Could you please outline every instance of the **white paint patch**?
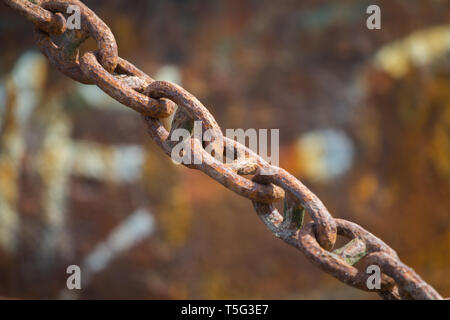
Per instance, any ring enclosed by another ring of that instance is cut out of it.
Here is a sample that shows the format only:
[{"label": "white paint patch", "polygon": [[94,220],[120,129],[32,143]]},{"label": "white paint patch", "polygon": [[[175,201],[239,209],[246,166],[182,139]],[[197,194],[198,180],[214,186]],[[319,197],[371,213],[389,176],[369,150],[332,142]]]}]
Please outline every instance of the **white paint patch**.
[{"label": "white paint patch", "polygon": [[162,81],[169,81],[177,84],[180,85],[182,84],[182,79],[180,71],[178,67],[174,65],[166,65],[162,67],[161,67],[155,76],[155,79]]},{"label": "white paint patch", "polygon": [[88,85],[77,83],[76,88],[77,93],[81,96],[84,101],[93,107],[100,108],[114,108],[114,110],[126,111],[130,111],[130,108],[125,108],[122,104],[111,97],[104,92],[96,86]]},{"label": "white paint patch", "polygon": [[19,58],[12,71],[4,80],[8,90],[2,90],[3,100],[8,99],[4,97],[10,90],[15,94],[14,105],[11,105],[11,116],[7,122],[3,115],[0,119],[2,123],[1,128],[3,134],[0,138],[3,147],[0,154],[0,168],[8,173],[2,179],[0,187],[0,217],[3,221],[0,225],[0,245],[4,249],[11,252],[15,250],[19,228],[19,217],[17,213],[18,179],[21,170],[20,163],[25,151],[25,144],[24,133],[29,119],[34,109],[39,101],[40,93],[40,89],[43,85],[45,81],[47,67],[47,63],[44,57],[40,53],[30,51],[25,53]]},{"label": "white paint patch", "polygon": [[[138,209],[113,230],[107,238],[95,247],[91,253],[86,256],[81,265],[81,284],[84,289],[89,284],[95,274],[106,269],[116,256],[131,248],[152,234],[155,230],[155,221],[153,215],[145,208]],[[59,299],[68,299],[73,300],[78,299],[79,292],[72,291],[65,288],[60,291]]]},{"label": "white paint patch", "polygon": [[110,234],[106,240],[95,247],[93,251],[84,259],[83,267],[82,269],[85,275],[92,275],[105,269],[114,258],[120,253],[129,249],[155,231],[155,224],[153,215],[145,209],[142,208],[137,210],[125,220],[115,229]]},{"label": "white paint patch", "polygon": [[72,172],[77,175],[103,180],[107,180],[122,183],[127,183],[135,181],[140,177],[145,159],[145,153],[141,145],[104,145],[92,142],[82,141],[73,142],[73,153],[74,157],[73,162]]},{"label": "white paint patch", "polygon": [[412,66],[421,67],[427,65],[440,58],[444,58],[450,51],[450,26],[439,26],[423,30],[417,31],[402,39],[394,42],[383,47],[375,54],[374,59],[375,66],[385,71],[395,78],[402,78],[408,73]]},{"label": "white paint patch", "polygon": [[331,180],[345,173],[352,165],[354,154],[354,149],[352,141],[343,131],[331,129],[323,129],[314,131],[307,133],[300,137],[297,147],[301,155],[300,162],[305,174],[311,179],[321,181],[326,181]]},{"label": "white paint patch", "polygon": [[33,51],[29,51],[22,55],[17,62],[12,72],[12,79],[17,90],[20,94],[17,95],[16,115],[22,125],[28,120],[39,99],[40,94],[39,90],[43,85],[46,78],[47,62],[42,54]]},{"label": "white paint patch", "polygon": [[114,148],[114,160],[115,174],[118,181],[131,182],[135,181],[140,177],[142,170],[143,165],[145,158],[145,154],[142,146],[136,145],[122,145]]}]

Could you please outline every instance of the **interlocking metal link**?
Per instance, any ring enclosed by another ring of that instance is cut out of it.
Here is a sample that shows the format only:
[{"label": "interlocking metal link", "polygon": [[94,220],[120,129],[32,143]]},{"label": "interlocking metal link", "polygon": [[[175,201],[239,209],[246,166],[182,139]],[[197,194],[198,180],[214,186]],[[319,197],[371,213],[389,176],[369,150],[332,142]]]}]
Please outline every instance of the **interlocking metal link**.
[{"label": "interlocking metal link", "polygon": [[398,286],[401,294],[405,297],[420,300],[431,300],[442,299],[435,289],[428,284],[411,268],[402,263],[399,259],[392,256],[384,252],[376,252],[367,256],[366,264],[379,266],[382,272],[394,279]]},{"label": "interlocking metal link", "polygon": [[100,19],[87,7],[78,0],[60,0],[56,1],[42,0],[42,7],[58,14],[66,14],[67,10],[70,5],[75,5],[80,9],[81,30],[67,30],[64,34],[61,43],[58,45],[54,43],[51,37],[51,33],[44,32],[37,24],[34,34],[37,46],[52,63],[64,74],[75,80],[85,84],[93,84],[83,72],[81,69],[79,61],[79,46],[90,36],[97,42],[98,48],[96,52],[100,63],[108,72],[114,72],[117,66],[118,60],[118,48],[114,37],[108,26]]},{"label": "interlocking metal link", "polygon": [[164,99],[156,100],[140,93],[132,89],[121,80],[115,77],[102,67],[93,52],[86,52],[80,60],[81,70],[88,79],[94,83],[106,93],[121,103],[144,115],[151,116],[157,118],[164,118],[170,116],[174,110],[174,104],[171,102]]},{"label": "interlocking metal link", "polygon": [[[78,0],[41,0],[37,1],[17,0],[3,0],[7,5],[16,10],[34,24],[36,44],[53,65],[72,79],[87,84],[94,84],[116,100],[141,114],[147,126],[149,135],[166,154],[171,156],[175,143],[171,138],[175,128],[191,129],[195,120],[201,121],[203,130],[208,130],[212,138],[205,142],[192,135],[188,142],[191,158],[200,161],[183,165],[201,171],[232,191],[251,200],[258,216],[274,235],[303,252],[307,258],[324,271],[348,285],[368,291],[366,267],[372,265],[379,266],[382,272],[380,289],[374,289],[383,299],[443,299],[440,295],[411,269],[400,261],[396,252],[379,239],[355,223],[340,219],[334,219],[317,196],[292,175],[283,169],[269,165],[265,160],[244,145],[224,137],[215,119],[197,98],[178,85],[164,81],[156,81],[126,60],[119,57],[116,42],[110,28],[87,7]],[[68,30],[65,17],[69,5],[78,5],[81,17],[81,30]],[[90,36],[97,42],[98,50],[84,53],[80,56],[79,47]],[[170,132],[161,124],[161,119],[168,117],[175,111],[175,103],[178,107],[174,115]],[[350,240],[345,246],[332,251],[338,234]],[[273,203],[284,199],[284,213],[280,214]],[[304,210],[311,216],[312,221],[302,227]],[[62,35],[62,40],[56,45],[52,35]],[[221,161],[221,156],[232,162]],[[246,175],[253,175],[252,179],[243,176]],[[360,261],[360,267],[353,266]]]},{"label": "interlocking metal link", "polygon": [[[80,9],[81,27],[81,32],[92,37],[97,42],[98,48],[98,56],[100,64],[108,71],[112,72],[116,69],[118,56],[118,50],[116,40],[109,27],[86,6],[78,0],[51,0],[42,2],[42,7],[55,12],[66,13],[69,6],[71,5],[75,5]],[[77,46],[72,49],[77,49]]]},{"label": "interlocking metal link", "polygon": [[27,0],[3,0],[7,5],[16,10],[31,22],[38,28],[43,31],[52,34],[63,34],[66,30],[66,21],[63,15],[60,13],[53,14],[39,5],[37,5],[43,1],[36,1],[37,4]]},{"label": "interlocking metal link", "polygon": [[[309,223],[302,228],[298,235],[298,242],[296,242],[299,248],[314,264],[318,265],[321,269],[339,279],[349,285],[362,290],[369,290],[367,286],[367,279],[369,275],[365,273],[365,268],[361,268],[363,272],[352,266],[341,257],[337,259],[336,254],[325,250],[318,244],[315,235],[315,224]],[[360,239],[364,245],[358,253],[362,253],[360,257],[364,257],[372,252],[383,252],[390,257],[398,259],[396,252],[389,247],[382,241],[365,230],[356,224],[340,219],[335,219],[338,229],[338,234],[350,239]],[[390,278],[383,274],[381,281],[381,288],[375,291],[384,292],[391,292],[393,295],[398,296],[397,292],[394,293],[395,287],[395,282]]]},{"label": "interlocking metal link", "polygon": [[[335,222],[331,215],[317,196],[312,193],[309,189],[293,176],[281,168],[275,168],[272,175],[263,175],[257,174],[254,178],[254,180],[268,183],[270,182],[283,188],[283,189],[288,191],[292,199],[299,205],[305,208],[314,221],[317,229],[318,240],[322,247],[328,250],[332,249],[336,241],[337,231],[336,223]],[[261,214],[269,214],[276,209],[269,205],[264,206],[261,204],[256,205],[254,202],[255,208],[258,211],[265,211]]]},{"label": "interlocking metal link", "polygon": [[[203,159],[202,163],[197,165],[193,164],[187,165],[188,167],[202,171],[221,184],[238,194],[247,198],[265,203],[271,203],[277,201],[282,200],[284,196],[283,190],[276,186],[260,184],[239,175],[232,169],[217,160],[204,150],[201,143],[192,137],[190,141],[192,153],[192,158]],[[172,150],[172,146],[169,140],[169,134],[160,121],[150,117],[145,117],[145,121],[147,125],[149,134],[158,145],[164,150],[167,155],[171,156]],[[227,142],[227,137],[223,139]]]}]

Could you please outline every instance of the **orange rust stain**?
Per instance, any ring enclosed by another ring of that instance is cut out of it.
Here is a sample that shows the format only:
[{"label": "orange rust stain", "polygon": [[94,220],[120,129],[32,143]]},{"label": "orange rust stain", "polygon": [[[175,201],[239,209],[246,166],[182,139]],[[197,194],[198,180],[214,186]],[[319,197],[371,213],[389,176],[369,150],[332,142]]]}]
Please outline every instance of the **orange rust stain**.
[{"label": "orange rust stain", "polygon": [[230,191],[220,184],[216,182],[208,176],[198,171],[194,170],[183,170],[180,175],[183,186],[186,191],[194,202],[199,202],[219,200],[222,199],[225,193]]}]

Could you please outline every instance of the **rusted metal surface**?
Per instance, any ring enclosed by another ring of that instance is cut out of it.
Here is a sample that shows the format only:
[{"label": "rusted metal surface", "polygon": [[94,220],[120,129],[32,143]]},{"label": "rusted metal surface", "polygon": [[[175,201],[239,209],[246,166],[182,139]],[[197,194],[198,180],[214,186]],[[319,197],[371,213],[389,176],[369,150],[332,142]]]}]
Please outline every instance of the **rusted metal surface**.
[{"label": "rusted metal surface", "polygon": [[429,285],[412,269],[404,264],[398,259],[385,252],[380,251],[371,254],[367,256],[366,264],[371,265],[378,265],[383,273],[393,278],[399,288],[400,293],[406,298],[418,299],[422,300],[427,299],[443,299],[436,291],[436,290]]},{"label": "rusted metal surface", "polygon": [[95,55],[91,52],[87,52],[81,59],[81,68],[84,73],[92,82],[97,84],[102,90],[113,98],[125,105],[142,114],[158,118],[163,118],[168,116],[173,113],[174,107],[173,102],[165,100],[156,100],[140,93],[134,90],[101,67]]},{"label": "rusted metal surface", "polygon": [[88,8],[83,4],[76,0],[67,0],[63,1],[42,1],[42,5],[41,10],[45,10],[49,14],[56,13],[63,14],[66,12],[69,5],[76,5],[80,8],[81,30],[68,30],[63,36],[63,42],[56,45],[52,39],[51,35],[56,33],[45,31],[37,25],[34,34],[36,43],[39,48],[44,54],[61,72],[75,80],[85,84],[93,84],[81,70],[79,59],[79,46],[90,36],[97,42],[98,48],[96,52],[100,63],[108,72],[112,72],[116,69],[118,61],[118,48],[114,36],[108,26],[101,20]]},{"label": "rusted metal surface", "polygon": [[[190,168],[200,170],[235,193],[251,199],[258,215],[274,235],[303,252],[305,256],[320,268],[346,284],[364,290],[369,290],[366,283],[368,278],[365,267],[372,264],[379,266],[382,271],[381,289],[374,290],[386,299],[443,299],[440,295],[411,269],[400,261],[396,252],[379,239],[355,223],[333,218],[318,197],[292,175],[280,168],[271,166],[263,159],[244,145],[224,137],[217,122],[201,102],[183,88],[170,82],[156,81],[127,61],[119,57],[115,40],[111,30],[88,8],[78,0],[38,1],[36,5],[24,0],[3,0],[6,4],[17,10],[35,25],[36,43],[50,62],[66,75],[79,82],[96,85],[116,100],[140,113],[147,125],[150,136],[165,153],[170,156],[174,145],[170,138],[174,128],[192,128],[192,121],[201,120],[203,130],[210,130],[212,137],[208,142],[193,136],[188,140],[192,159],[202,159],[200,163],[184,164]],[[64,15],[69,4],[79,5],[81,15],[81,30],[67,30]],[[79,53],[79,45],[90,36],[97,42],[98,51]],[[332,251],[338,234],[352,240],[346,246]],[[175,103],[178,107],[169,133],[160,120],[168,117],[175,111]],[[281,215],[272,203],[285,199],[285,210]],[[314,220],[302,227],[304,211]],[[52,35],[62,34],[62,40],[58,45],[53,42]],[[234,160],[230,163],[223,163],[221,156]],[[262,170],[272,170],[272,175],[263,175]],[[362,265],[359,269],[353,266],[359,261]],[[242,175],[254,175],[252,180]]]},{"label": "rusted metal surface", "polygon": [[[57,1],[53,0],[51,1],[45,1],[42,3],[42,7],[53,12],[58,12],[65,13],[70,5],[74,5],[78,6],[80,10],[81,26],[81,32],[86,34],[93,38],[97,42],[98,48],[98,56],[100,64],[109,72],[113,72],[117,66],[118,50],[116,41],[109,27],[86,6],[78,0],[69,0]],[[74,50],[78,50],[78,46],[74,46]]]},{"label": "rusted metal surface", "polygon": [[66,21],[63,15],[60,13],[53,14],[39,5],[37,5],[43,1],[35,1],[35,3],[27,0],[4,0],[5,4],[16,10],[30,21],[38,28],[48,33],[55,34],[63,34],[66,30]]},{"label": "rusted metal surface", "polygon": [[[362,290],[368,290],[366,283],[368,275],[365,273],[365,269],[361,271],[347,263],[344,258],[338,257],[332,253],[323,249],[318,243],[315,236],[315,224],[309,223],[300,230],[296,244],[302,252],[324,271],[332,275],[347,284]],[[358,239],[365,243],[364,251],[373,252],[381,251],[388,252],[389,256],[393,256],[397,259],[396,253],[383,242],[356,224],[340,219],[335,219],[338,229],[338,234],[351,239]],[[383,275],[381,283],[381,292],[393,291],[394,287],[394,282],[389,278]]]},{"label": "rusted metal surface", "polygon": [[[256,175],[254,179],[258,181],[270,182],[281,187],[289,192],[293,199],[307,211],[314,221],[316,225],[318,236],[318,240],[321,245],[328,250],[332,249],[336,241],[337,230],[335,222],[331,215],[317,196],[316,196],[305,186],[293,176],[281,168],[277,168],[274,174],[270,175]],[[267,206],[267,213],[277,209],[274,209]]]}]

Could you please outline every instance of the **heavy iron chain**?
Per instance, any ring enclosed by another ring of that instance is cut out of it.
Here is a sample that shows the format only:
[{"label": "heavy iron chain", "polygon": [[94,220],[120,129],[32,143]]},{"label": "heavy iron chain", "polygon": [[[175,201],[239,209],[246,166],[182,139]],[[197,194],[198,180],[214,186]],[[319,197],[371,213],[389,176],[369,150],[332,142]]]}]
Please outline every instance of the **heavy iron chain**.
[{"label": "heavy iron chain", "polygon": [[[193,136],[189,140],[192,158],[203,159],[200,164],[183,164],[190,168],[200,170],[224,186],[238,194],[251,200],[258,216],[274,235],[304,253],[307,258],[320,268],[346,284],[367,291],[376,291],[383,299],[444,299],[410,267],[402,263],[392,248],[357,224],[345,220],[333,218],[318,197],[296,178],[285,170],[271,165],[247,147],[222,135],[222,131],[214,118],[197,98],[178,85],[165,81],[156,81],[126,60],[119,57],[116,41],[109,27],[92,11],[78,0],[3,0],[7,5],[16,10],[35,25],[34,36],[37,46],[53,65],[70,78],[85,84],[94,84],[117,101],[141,114],[148,128],[149,135],[169,157],[175,144],[170,139],[173,129],[189,127],[195,119],[201,122],[204,130],[210,130],[213,139],[206,143]],[[81,30],[69,30],[66,23],[68,5],[77,5],[80,11]],[[367,285],[368,276],[365,269],[371,265],[377,265],[382,272],[380,289],[369,289]],[[90,36],[97,42],[98,50],[80,53],[79,47]],[[343,247],[332,251],[338,234],[352,240]],[[170,133],[166,130],[161,121],[175,112]],[[233,162],[224,163],[211,154],[232,155]],[[272,204],[284,199],[284,211],[281,215]],[[303,214],[305,210],[313,220],[302,227]],[[266,175],[261,171],[271,169],[274,174]],[[54,35],[60,35],[60,41],[54,42]],[[357,269],[353,265],[359,261],[362,265]],[[212,153],[205,151],[206,146],[212,149]],[[253,175],[249,180],[245,175]]]}]

